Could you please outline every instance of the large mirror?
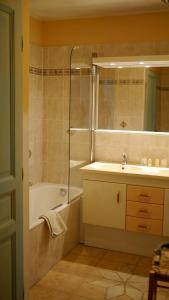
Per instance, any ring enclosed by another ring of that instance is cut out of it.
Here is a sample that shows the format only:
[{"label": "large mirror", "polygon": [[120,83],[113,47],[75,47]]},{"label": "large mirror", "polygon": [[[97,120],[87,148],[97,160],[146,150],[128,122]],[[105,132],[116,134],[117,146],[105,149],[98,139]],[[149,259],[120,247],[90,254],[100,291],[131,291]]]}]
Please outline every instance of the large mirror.
[{"label": "large mirror", "polygon": [[96,86],[96,129],[102,129],[121,130],[142,131],[169,132],[169,56],[160,56],[158,57],[145,57],[142,60],[140,57],[121,58],[106,58],[108,59],[95,58],[94,64],[97,65]]}]

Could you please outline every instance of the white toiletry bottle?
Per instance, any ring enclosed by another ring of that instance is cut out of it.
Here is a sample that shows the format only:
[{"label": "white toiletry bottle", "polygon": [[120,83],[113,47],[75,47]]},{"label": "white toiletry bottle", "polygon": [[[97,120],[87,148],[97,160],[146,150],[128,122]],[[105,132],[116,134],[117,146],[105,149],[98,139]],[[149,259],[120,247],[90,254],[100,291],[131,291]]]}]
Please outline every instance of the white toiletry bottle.
[{"label": "white toiletry bottle", "polygon": [[158,158],[156,158],[155,161],[155,167],[159,167],[160,166],[160,162]]},{"label": "white toiletry bottle", "polygon": [[145,157],[144,156],[141,160],[141,165],[146,166],[147,166],[147,158]]},{"label": "white toiletry bottle", "polygon": [[152,159],[150,157],[148,160],[148,165],[149,167],[152,166]]}]

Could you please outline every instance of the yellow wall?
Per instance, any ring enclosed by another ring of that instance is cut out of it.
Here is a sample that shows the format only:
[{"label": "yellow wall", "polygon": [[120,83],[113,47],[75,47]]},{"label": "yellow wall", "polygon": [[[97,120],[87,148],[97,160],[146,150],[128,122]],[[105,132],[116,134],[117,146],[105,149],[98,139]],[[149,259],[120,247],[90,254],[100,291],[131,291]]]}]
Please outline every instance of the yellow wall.
[{"label": "yellow wall", "polygon": [[129,42],[164,41],[169,40],[169,11],[164,13],[156,13],[129,15],[106,17],[83,19],[62,20],[41,22],[36,20],[31,19],[31,42],[35,43],[39,45],[49,46],[82,44],[97,43]]},{"label": "yellow wall", "polygon": [[31,17],[30,20],[30,42],[33,44],[35,44],[39,46],[43,46],[43,22],[35,19]]},{"label": "yellow wall", "polygon": [[29,0],[26,0],[22,1],[22,7],[23,11],[22,15],[23,31],[23,42],[24,46],[23,53],[23,108],[24,112],[26,112],[28,111],[29,87],[29,28],[30,30],[29,21]]},{"label": "yellow wall", "polygon": [[23,229],[24,237],[23,235],[24,251],[24,300],[28,300],[29,296],[29,239],[29,203],[28,180],[28,120],[29,98],[29,42],[29,18],[30,20],[29,13],[29,0],[22,0],[22,17],[23,39],[23,45],[24,43],[23,52],[22,63],[23,67],[22,71],[23,91],[23,127],[22,131],[23,135],[23,146],[22,163],[24,172],[23,187]]}]

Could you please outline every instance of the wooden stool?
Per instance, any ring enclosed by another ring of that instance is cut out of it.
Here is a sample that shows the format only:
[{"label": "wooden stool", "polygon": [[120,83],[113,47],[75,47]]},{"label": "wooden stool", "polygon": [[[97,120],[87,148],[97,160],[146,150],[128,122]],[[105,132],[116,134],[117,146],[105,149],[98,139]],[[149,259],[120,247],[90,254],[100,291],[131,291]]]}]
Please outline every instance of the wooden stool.
[{"label": "wooden stool", "polygon": [[169,286],[161,285],[159,282],[169,283],[169,249],[165,248],[164,247],[161,251],[161,257],[158,266],[154,264],[153,264],[149,274],[149,285],[148,300],[156,300],[157,298],[157,288],[160,287],[169,289]]}]

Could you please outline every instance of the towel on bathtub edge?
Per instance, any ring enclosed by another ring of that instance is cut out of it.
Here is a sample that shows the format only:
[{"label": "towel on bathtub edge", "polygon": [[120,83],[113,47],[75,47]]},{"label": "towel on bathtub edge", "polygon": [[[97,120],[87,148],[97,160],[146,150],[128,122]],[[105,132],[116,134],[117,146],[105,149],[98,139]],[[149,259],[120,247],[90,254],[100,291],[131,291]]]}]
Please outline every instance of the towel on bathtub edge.
[{"label": "towel on bathtub edge", "polygon": [[54,238],[63,233],[67,231],[67,227],[59,213],[54,212],[56,211],[51,210],[39,217],[45,220],[48,226],[50,232],[50,236],[51,234],[52,238]]}]

